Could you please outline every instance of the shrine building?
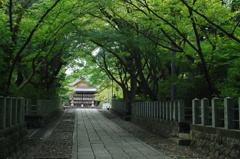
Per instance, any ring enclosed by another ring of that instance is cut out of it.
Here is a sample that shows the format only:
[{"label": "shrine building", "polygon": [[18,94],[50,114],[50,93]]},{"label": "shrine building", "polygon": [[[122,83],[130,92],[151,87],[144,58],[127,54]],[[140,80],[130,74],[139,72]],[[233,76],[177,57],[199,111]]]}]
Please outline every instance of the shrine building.
[{"label": "shrine building", "polygon": [[93,107],[98,106],[99,102],[97,101],[95,97],[96,97],[96,88],[92,86],[84,79],[80,79],[76,81],[72,84],[73,90],[72,97],[70,101],[71,106],[82,107]]}]

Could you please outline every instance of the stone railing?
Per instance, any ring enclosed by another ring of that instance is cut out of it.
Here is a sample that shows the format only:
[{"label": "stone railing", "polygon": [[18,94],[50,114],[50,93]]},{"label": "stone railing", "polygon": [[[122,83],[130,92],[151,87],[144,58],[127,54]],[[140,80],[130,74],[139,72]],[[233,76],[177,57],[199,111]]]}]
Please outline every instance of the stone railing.
[{"label": "stone railing", "polygon": [[32,115],[43,116],[43,117],[48,115],[52,113],[61,109],[62,107],[61,101],[56,99],[57,100],[38,100],[36,105],[33,105],[31,102],[31,100],[26,100],[26,108],[25,110],[27,115]]},{"label": "stone railing", "polygon": [[129,108],[127,104],[127,102],[118,100],[112,100],[112,105],[111,109],[112,109],[122,112],[128,112]]},{"label": "stone railing", "polygon": [[20,98],[4,97],[0,97],[0,129],[2,129],[16,125],[24,122],[24,118],[25,112],[24,114],[25,104],[25,100],[24,98]]},{"label": "stone railing", "polygon": [[112,103],[111,110],[118,114],[126,120],[128,120],[130,118],[131,112],[131,107],[130,103],[129,103],[125,101],[116,100],[112,100]]},{"label": "stone railing", "polygon": [[192,102],[192,110],[193,114],[192,119],[193,124],[199,124],[209,126],[209,125],[215,127],[223,127],[227,129],[240,129],[240,98],[239,98],[237,107],[235,106],[232,98],[229,97],[225,98],[223,102],[218,98],[213,98],[211,101],[211,105],[208,99],[206,98],[200,100],[195,98]]},{"label": "stone railing", "polygon": [[147,102],[136,102],[132,103],[132,116],[141,116],[150,118],[154,118],[168,120],[176,121],[180,122],[184,122],[185,120],[184,106],[184,102],[181,100],[177,101],[165,101]]},{"label": "stone railing", "polygon": [[25,115],[24,111],[25,105],[25,100],[24,98],[6,97],[0,97],[0,158],[6,158],[14,152],[21,146],[22,142],[25,137],[27,133],[27,127],[26,123],[24,119]]}]

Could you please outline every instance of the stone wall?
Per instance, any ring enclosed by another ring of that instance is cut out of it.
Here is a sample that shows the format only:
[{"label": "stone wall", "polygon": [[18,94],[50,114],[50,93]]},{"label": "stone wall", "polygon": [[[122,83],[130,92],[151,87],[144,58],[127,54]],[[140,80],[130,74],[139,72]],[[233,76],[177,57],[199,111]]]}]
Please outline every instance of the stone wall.
[{"label": "stone wall", "polygon": [[239,158],[240,154],[240,130],[227,130],[223,128],[216,128],[209,126],[196,125],[192,125],[191,127],[191,131],[192,137],[191,147],[199,152],[210,155],[211,156],[218,156],[221,158],[230,158],[234,159]]},{"label": "stone wall", "polygon": [[156,119],[144,117],[133,117],[132,120],[134,123],[152,132],[161,136],[167,137],[171,137],[178,136],[179,128],[179,123],[175,121],[170,121],[166,120]]},{"label": "stone wall", "polygon": [[26,123],[22,123],[4,129],[0,129],[0,158],[3,159],[10,155],[14,152],[18,150],[21,145],[23,144],[23,140],[27,133],[27,128]]}]

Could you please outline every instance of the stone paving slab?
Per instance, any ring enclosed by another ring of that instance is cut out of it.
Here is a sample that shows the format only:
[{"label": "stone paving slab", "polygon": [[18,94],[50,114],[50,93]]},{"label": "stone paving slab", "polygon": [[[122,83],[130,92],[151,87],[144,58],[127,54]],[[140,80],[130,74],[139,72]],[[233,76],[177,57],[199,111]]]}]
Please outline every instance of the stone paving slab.
[{"label": "stone paving slab", "polygon": [[108,119],[103,116],[97,109],[90,109],[76,108],[76,115],[73,136],[72,155],[72,159],[137,159],[170,159],[166,156],[165,155],[146,144],[129,134],[121,128]]}]

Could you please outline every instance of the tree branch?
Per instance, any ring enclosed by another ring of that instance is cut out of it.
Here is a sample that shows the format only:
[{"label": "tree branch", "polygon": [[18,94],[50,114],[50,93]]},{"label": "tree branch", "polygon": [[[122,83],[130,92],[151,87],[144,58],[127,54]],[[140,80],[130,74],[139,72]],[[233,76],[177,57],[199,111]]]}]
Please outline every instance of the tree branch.
[{"label": "tree branch", "polygon": [[48,9],[47,10],[36,25],[30,33],[30,34],[27,39],[23,45],[17,53],[15,59],[14,59],[11,67],[9,72],[8,83],[8,88],[11,85],[12,75],[17,62],[21,54],[26,47],[30,42],[34,34],[38,28],[40,24],[44,21],[45,17],[49,14],[51,10],[53,10],[56,6],[61,0],[58,0]]}]

